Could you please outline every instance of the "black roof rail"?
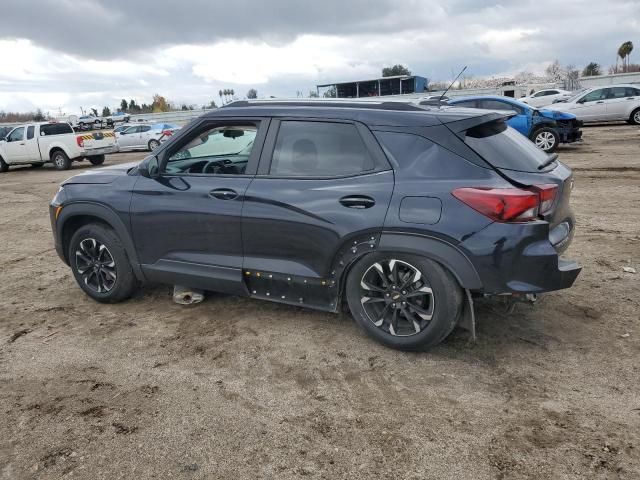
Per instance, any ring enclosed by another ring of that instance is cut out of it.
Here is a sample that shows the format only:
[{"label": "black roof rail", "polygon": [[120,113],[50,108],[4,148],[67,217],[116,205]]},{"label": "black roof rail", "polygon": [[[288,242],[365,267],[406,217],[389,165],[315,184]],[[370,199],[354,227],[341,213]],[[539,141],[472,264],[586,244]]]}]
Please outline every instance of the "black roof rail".
[{"label": "black roof rail", "polygon": [[346,101],[324,100],[304,100],[300,101],[296,100],[260,100],[254,101],[242,100],[238,100],[225,105],[220,108],[239,107],[266,106],[288,106],[311,107],[353,108],[364,109],[390,110],[403,111],[424,111],[425,109],[415,104],[404,102],[382,101],[383,102],[363,101]]}]

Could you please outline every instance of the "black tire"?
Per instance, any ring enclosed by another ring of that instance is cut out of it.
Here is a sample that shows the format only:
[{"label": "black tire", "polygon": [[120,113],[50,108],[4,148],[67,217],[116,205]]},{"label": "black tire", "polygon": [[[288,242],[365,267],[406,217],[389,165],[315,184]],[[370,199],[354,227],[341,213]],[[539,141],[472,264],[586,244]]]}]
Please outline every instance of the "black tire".
[{"label": "black tire", "polygon": [[9,165],[4,161],[2,157],[0,157],[0,173],[3,173],[8,171],[9,167]]},{"label": "black tire", "polygon": [[[452,332],[461,314],[463,295],[462,289],[452,275],[438,263],[424,257],[386,252],[367,254],[349,272],[346,283],[346,296],[352,316],[368,335],[387,346],[398,350],[425,350],[441,342]],[[377,277],[383,285],[382,275],[378,273],[376,265],[381,266],[388,281],[388,287],[395,287],[391,294],[395,299],[387,299],[387,292],[377,292],[365,290],[364,285],[371,286]],[[401,290],[402,285],[392,285],[393,276],[388,268],[395,259],[400,282],[405,284],[405,289]],[[409,279],[416,278],[411,276],[409,267],[420,272],[419,279],[406,286]],[[392,331],[393,312],[396,305],[397,331]],[[383,318],[382,323],[377,326],[370,313],[378,308],[378,315],[373,315],[376,319]],[[420,308],[422,313],[429,314],[423,316],[413,308]],[[430,290],[428,294],[419,293],[425,289]],[[392,317],[384,320],[384,312]]]},{"label": "black tire", "polygon": [[68,170],[71,165],[71,161],[64,151],[60,150],[56,150],[51,153],[51,160],[54,166],[58,170]]},{"label": "black tire", "polygon": [[152,139],[148,142],[148,147],[149,151],[152,151],[157,148],[160,144],[160,143],[158,140]]},{"label": "black tire", "polygon": [[547,153],[553,153],[557,148],[560,142],[559,134],[552,128],[547,127],[543,127],[534,131],[531,136],[531,140],[535,143],[537,147],[541,149]]},{"label": "black tire", "polygon": [[[126,253],[116,233],[110,228],[101,224],[88,224],[81,227],[73,234],[68,247],[68,256],[73,275],[81,289],[91,298],[101,303],[118,303],[128,298],[137,290],[138,283]],[[94,263],[87,261],[87,257],[96,261]],[[115,275],[114,279],[111,273]]]},{"label": "black tire", "polygon": [[103,154],[104,155],[99,155],[91,156],[87,157],[87,158],[92,165],[100,165],[104,163],[105,159],[105,155]]},{"label": "black tire", "polygon": [[640,125],[640,108],[636,108],[631,114],[629,118],[629,123],[636,125]]}]

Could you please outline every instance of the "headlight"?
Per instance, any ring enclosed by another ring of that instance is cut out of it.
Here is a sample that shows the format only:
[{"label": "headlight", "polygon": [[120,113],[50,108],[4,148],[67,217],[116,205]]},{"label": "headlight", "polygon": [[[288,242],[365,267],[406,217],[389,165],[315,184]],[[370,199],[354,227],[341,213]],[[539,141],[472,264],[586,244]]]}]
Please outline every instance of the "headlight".
[{"label": "headlight", "polygon": [[62,204],[66,198],[66,194],[64,188],[64,186],[60,186],[54,196],[51,203],[54,206],[58,206],[62,205]]}]

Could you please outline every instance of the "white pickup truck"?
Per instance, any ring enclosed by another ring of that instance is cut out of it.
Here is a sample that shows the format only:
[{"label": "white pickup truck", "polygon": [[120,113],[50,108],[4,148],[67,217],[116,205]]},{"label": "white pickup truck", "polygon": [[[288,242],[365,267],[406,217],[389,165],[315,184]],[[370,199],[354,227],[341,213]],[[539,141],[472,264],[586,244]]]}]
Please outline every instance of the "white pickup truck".
[{"label": "white pickup truck", "polygon": [[52,162],[55,168],[61,170],[69,169],[72,161],[79,161],[86,158],[94,165],[101,165],[105,159],[105,154],[116,152],[115,138],[112,132],[97,132],[81,134],[76,134],[69,123],[47,122],[39,122],[17,126],[0,140],[0,172],[6,172],[11,165],[19,165],[30,164],[34,166],[41,166],[45,163]]}]

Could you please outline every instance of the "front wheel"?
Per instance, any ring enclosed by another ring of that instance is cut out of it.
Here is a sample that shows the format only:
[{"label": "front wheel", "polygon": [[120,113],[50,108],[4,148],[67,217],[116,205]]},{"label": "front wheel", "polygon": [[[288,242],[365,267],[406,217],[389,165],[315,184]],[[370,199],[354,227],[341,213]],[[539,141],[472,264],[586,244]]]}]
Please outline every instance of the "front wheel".
[{"label": "front wheel", "polygon": [[4,161],[2,157],[0,157],[0,173],[3,173],[8,171],[9,167],[9,165]]},{"label": "front wheel", "polygon": [[547,153],[551,153],[555,151],[559,143],[559,137],[556,131],[552,128],[544,127],[536,130],[532,136],[532,139],[536,146],[541,149]]},{"label": "front wheel", "polygon": [[99,155],[91,156],[87,157],[87,158],[92,165],[100,165],[104,163],[105,159],[105,155],[103,154],[104,155]]},{"label": "front wheel", "polygon": [[160,144],[161,143],[157,140],[153,139],[149,141],[148,146],[149,151],[152,151],[156,149]]},{"label": "front wheel", "polygon": [[640,108],[637,108],[632,112],[630,116],[629,121],[631,124],[640,125]]},{"label": "front wheel", "polygon": [[71,161],[67,155],[61,150],[57,150],[51,154],[51,159],[54,166],[57,170],[68,170],[71,165]]},{"label": "front wheel", "polygon": [[117,303],[131,296],[137,287],[137,281],[125,251],[117,235],[112,229],[100,224],[88,224],[78,229],[71,238],[68,249],[69,262],[74,276],[81,289],[94,300],[104,303]]},{"label": "front wheel", "polygon": [[354,266],[347,276],[346,294],[350,310],[357,323],[373,338],[390,347],[402,350],[421,350],[434,346],[442,341],[451,333],[459,318],[462,306],[462,289],[449,272],[439,264],[429,259],[413,255],[397,254],[380,252],[367,255]]}]

